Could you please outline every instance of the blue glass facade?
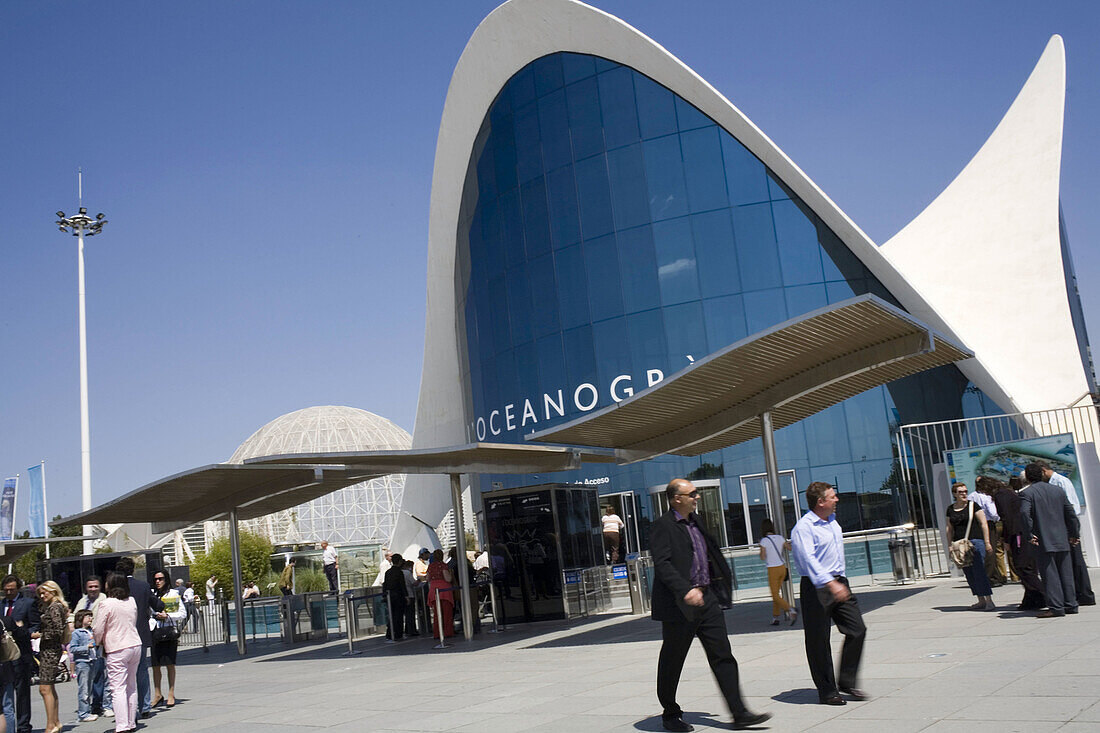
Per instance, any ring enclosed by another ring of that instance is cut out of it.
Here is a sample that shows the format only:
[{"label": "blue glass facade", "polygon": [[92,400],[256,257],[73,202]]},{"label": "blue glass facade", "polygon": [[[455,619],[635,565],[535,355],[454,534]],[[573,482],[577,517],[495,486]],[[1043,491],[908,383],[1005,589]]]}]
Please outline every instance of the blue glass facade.
[{"label": "blue glass facade", "polygon": [[[868,292],[898,303],[837,236],[754,155],[705,115],[666,88],[630,68],[597,57],[560,53],[540,58],[511,77],[489,110],[471,156],[457,236],[456,292],[469,439],[510,442],[618,400],[743,337],[819,307]],[[859,501],[847,501],[846,529],[894,524],[898,517],[893,429],[899,423],[964,417],[967,381],[956,368],[947,366],[861,394],[776,434],[781,470],[794,470],[797,487],[825,479]],[[765,471],[759,440],[694,459],[669,457],[620,468],[593,468],[552,476],[481,476],[483,491],[495,480],[507,487],[553,481],[591,481],[605,493],[636,491],[643,514],[653,511],[646,490],[679,475],[719,480],[728,545],[745,541],[742,518],[754,499],[742,490],[742,477]]]}]

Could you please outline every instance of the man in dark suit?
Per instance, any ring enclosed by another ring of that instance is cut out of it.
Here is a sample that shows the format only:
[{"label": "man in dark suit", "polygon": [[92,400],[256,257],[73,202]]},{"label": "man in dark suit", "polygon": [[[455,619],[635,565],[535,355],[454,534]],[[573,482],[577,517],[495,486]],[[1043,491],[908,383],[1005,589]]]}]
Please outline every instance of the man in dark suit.
[{"label": "man in dark suit", "polygon": [[1045,587],[1048,610],[1038,614],[1039,618],[1059,617],[1078,612],[1078,602],[1074,584],[1072,560],[1070,556],[1071,544],[1079,542],[1080,525],[1072,506],[1063,490],[1043,481],[1043,467],[1035,462],[1025,466],[1025,477],[1030,485],[1020,493],[1022,522],[1025,535],[1040,551],[1039,565]]},{"label": "man in dark suit", "polygon": [[682,721],[682,711],[676,701],[676,693],[684,661],[694,636],[701,641],[716,680],[733,716],[733,729],[740,729],[760,724],[771,717],[770,713],[754,714],[746,708],[741,696],[737,663],[731,652],[723,611],[732,597],[731,573],[717,543],[703,528],[695,512],[699,491],[686,479],[673,479],[666,489],[670,510],[650,526],[650,548],[654,570],[652,597],[652,619],[662,622],[662,640],[657,673],[657,695],[662,707],[662,719],[665,730],[690,732],[694,727]]},{"label": "man in dark suit", "polygon": [[150,663],[148,655],[152,640],[150,625],[151,616],[161,619],[165,617],[163,601],[155,595],[147,582],[133,577],[135,565],[131,557],[122,557],[116,563],[115,570],[128,577],[131,597],[135,600],[137,607],[136,627],[142,642],[141,655],[137,672],[137,685],[139,716],[148,718],[151,714],[151,692],[149,675]]},{"label": "man in dark suit", "polygon": [[21,652],[20,659],[13,663],[15,681],[16,733],[29,733],[32,729],[31,718],[30,681],[35,672],[31,646],[31,634],[39,630],[40,612],[35,601],[22,595],[21,590],[23,583],[17,575],[7,575],[1,583],[4,596],[0,606],[0,614],[10,619],[9,627],[14,627],[13,636]]}]

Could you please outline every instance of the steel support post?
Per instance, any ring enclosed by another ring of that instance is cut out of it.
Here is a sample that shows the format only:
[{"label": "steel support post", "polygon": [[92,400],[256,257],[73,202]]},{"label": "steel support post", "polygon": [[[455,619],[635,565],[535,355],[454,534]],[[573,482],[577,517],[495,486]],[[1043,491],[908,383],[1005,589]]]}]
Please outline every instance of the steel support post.
[{"label": "steel support post", "polygon": [[474,628],[471,587],[471,580],[468,569],[468,562],[466,554],[465,527],[462,510],[461,479],[461,474],[450,474],[450,482],[455,525],[458,579],[460,585],[462,622],[464,638],[468,641],[472,640]]},{"label": "steel support post", "polygon": [[243,582],[241,568],[240,539],[238,525],[238,510],[234,507],[229,512],[229,527],[231,555],[234,606],[237,631],[237,647],[240,655],[244,655],[246,651],[246,642],[244,630],[244,610],[241,598]]},{"label": "steel support post", "polygon": [[[767,411],[760,415],[763,448],[767,478],[767,492],[769,513],[777,534],[786,539],[788,535],[783,508],[777,455],[771,413]],[[792,575],[788,566],[787,577],[783,584],[782,591],[793,607],[796,602],[793,589]],[[797,513],[797,500],[794,504]]]}]

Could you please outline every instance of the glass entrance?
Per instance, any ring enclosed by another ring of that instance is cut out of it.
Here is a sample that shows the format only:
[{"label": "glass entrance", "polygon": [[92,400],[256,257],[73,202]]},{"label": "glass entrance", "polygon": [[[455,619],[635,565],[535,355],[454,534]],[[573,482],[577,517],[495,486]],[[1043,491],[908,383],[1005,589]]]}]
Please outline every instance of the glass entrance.
[{"label": "glass entrance", "polygon": [[[761,520],[769,515],[767,499],[767,474],[751,474],[740,477],[746,544],[757,544],[761,538],[760,530]],[[786,528],[788,534],[802,514],[795,485],[795,472],[791,470],[779,472],[781,494]]]},{"label": "glass entrance", "polygon": [[[604,516],[608,507],[624,522],[625,528],[619,533],[619,545],[617,549],[617,557],[619,562],[625,561],[627,554],[640,552],[640,542],[636,496],[633,491],[604,495],[600,497],[600,516]],[[604,547],[608,562],[611,562],[610,548]]]},{"label": "glass entrance", "polygon": [[[720,481],[713,479],[692,481],[699,493],[698,502],[696,512],[701,519],[705,528],[722,546],[726,546],[727,542],[723,509],[722,510]],[[669,506],[665,491],[665,485],[649,487],[652,508],[655,518],[669,512]]]}]

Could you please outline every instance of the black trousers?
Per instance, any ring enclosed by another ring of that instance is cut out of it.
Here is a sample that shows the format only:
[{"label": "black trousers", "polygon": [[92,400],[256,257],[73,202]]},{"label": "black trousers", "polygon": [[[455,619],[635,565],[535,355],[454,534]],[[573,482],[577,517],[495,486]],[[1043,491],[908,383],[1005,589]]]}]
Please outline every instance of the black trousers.
[{"label": "black trousers", "polygon": [[1012,537],[1005,540],[1008,546],[1009,554],[1016,572],[1024,589],[1024,596],[1020,603],[1021,610],[1037,610],[1046,605],[1044,587],[1038,572],[1036,558],[1038,550],[1024,539],[1017,537]]},{"label": "black trousers", "polygon": [[[850,689],[858,687],[857,678],[866,632],[858,602],[854,595],[842,603],[836,603],[827,588],[816,589],[808,577],[802,576],[800,587],[800,602],[804,628],[806,654],[812,678],[821,699],[838,694],[839,688]],[[840,658],[839,671],[835,676],[830,646],[831,624],[835,622],[838,630],[845,636]],[[849,581],[843,577],[837,577],[846,587]]]},{"label": "black trousers", "polygon": [[1096,602],[1080,542],[1071,546],[1070,554],[1077,600],[1080,605],[1092,605]]},{"label": "black trousers", "polygon": [[330,591],[338,591],[337,582],[337,567],[335,564],[323,565],[323,569],[330,587]]},{"label": "black trousers", "polygon": [[679,717],[683,713],[676,701],[676,693],[684,662],[693,638],[698,638],[702,644],[712,671],[732,715],[736,716],[744,714],[746,709],[740,692],[738,666],[731,649],[723,612],[714,593],[708,589],[704,591],[704,603],[696,620],[692,622],[662,622],[662,645],[659,656],[657,671],[657,695],[665,717]]},{"label": "black trousers", "polygon": [[16,725],[17,733],[28,733],[32,730],[31,717],[30,684],[30,679],[32,675],[33,663],[30,655],[24,654],[13,664],[15,675],[15,693]]},{"label": "black trousers", "polygon": [[397,640],[403,638],[404,634],[405,618],[407,602],[404,590],[399,592],[387,591],[387,596],[389,603],[389,620],[386,638]]},{"label": "black trousers", "polygon": [[1047,605],[1051,613],[1058,615],[1064,615],[1067,611],[1072,612],[1076,610],[1078,606],[1077,595],[1074,584],[1072,559],[1070,551],[1050,552],[1041,551],[1040,557],[1041,569],[1046,595]]}]

